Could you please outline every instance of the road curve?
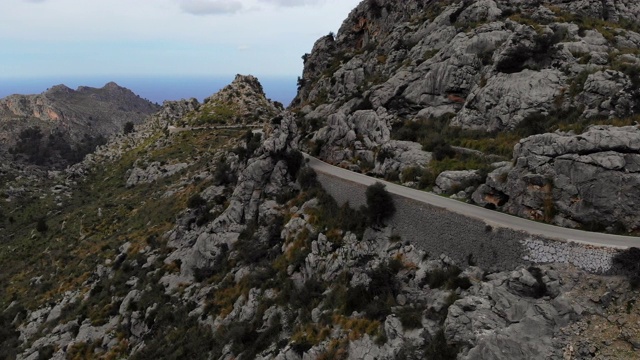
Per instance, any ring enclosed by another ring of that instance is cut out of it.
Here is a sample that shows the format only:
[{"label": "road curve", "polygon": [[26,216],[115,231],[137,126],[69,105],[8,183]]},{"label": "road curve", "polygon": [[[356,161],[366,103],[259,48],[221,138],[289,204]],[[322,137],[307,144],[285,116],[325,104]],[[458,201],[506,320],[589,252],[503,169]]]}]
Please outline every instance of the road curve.
[{"label": "road curve", "polygon": [[331,165],[304,153],[309,162],[310,167],[316,171],[367,186],[379,181],[386,185],[387,190],[391,193],[431,205],[469,217],[477,219],[495,227],[507,228],[551,239],[573,242],[597,246],[625,249],[631,247],[640,247],[640,237],[606,234],[565,228],[537,222],[480,207],[444,197],[428,192],[409,188]]}]

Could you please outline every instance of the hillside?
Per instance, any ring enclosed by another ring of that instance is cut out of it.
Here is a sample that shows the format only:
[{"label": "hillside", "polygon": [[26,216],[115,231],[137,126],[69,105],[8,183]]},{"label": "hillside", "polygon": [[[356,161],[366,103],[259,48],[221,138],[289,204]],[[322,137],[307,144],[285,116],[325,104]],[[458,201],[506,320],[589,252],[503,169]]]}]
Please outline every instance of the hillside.
[{"label": "hillside", "polygon": [[[525,205],[543,215],[568,216],[561,200],[574,204],[563,192],[595,184],[615,192],[634,194],[635,160],[639,142],[637,126],[631,125],[637,107],[629,105],[605,118],[591,117],[586,106],[572,118],[541,111],[550,104],[541,95],[535,117],[519,106],[548,87],[504,93],[485,92],[504,102],[512,124],[487,121],[484,128],[458,123],[474,109],[470,100],[486,86],[533,86],[527,80],[558,71],[555,51],[547,61],[519,49],[522,68],[496,70],[499,54],[508,48],[512,37],[545,33],[563,15],[567,28],[600,17],[589,31],[624,31],[614,26],[639,13],[634,2],[560,2],[548,8],[521,1],[362,1],[336,34],[320,39],[306,58],[298,96],[289,110],[267,99],[257,78],[239,74],[230,85],[201,103],[195,99],[167,102],[128,134],[120,132],[77,163],[59,171],[39,171],[37,176],[2,176],[2,205],[0,209],[0,359],[279,359],[636,359],[640,354],[639,251],[590,247],[529,236],[380,192],[311,170],[299,150],[304,150],[342,166],[481,203],[495,198],[495,207],[516,213]],[[617,214],[604,206],[613,206],[603,196],[599,208],[582,201],[585,216],[632,222],[637,215],[623,205]],[[500,39],[486,65],[457,41],[490,46],[476,36],[497,27]],[[586,86],[575,95],[567,94],[561,103],[582,104]],[[634,101],[638,87],[629,86],[618,94]],[[478,68],[461,79],[464,60]],[[616,80],[633,82],[633,73],[620,72]],[[586,63],[570,62],[578,77]],[[409,241],[403,234],[417,231],[420,241]],[[422,94],[419,100],[410,100],[409,87]],[[613,182],[619,172],[629,177]],[[555,19],[539,20],[538,13]],[[626,29],[625,39],[636,33]],[[499,132],[488,128],[499,123]]]},{"label": "hillside", "polygon": [[4,145],[0,149],[4,154],[9,150],[17,161],[58,168],[80,161],[84,155],[94,150],[95,146],[106,142],[106,138],[114,134],[123,132],[126,123],[140,124],[145,118],[158,110],[159,106],[141,98],[129,90],[111,82],[101,88],[79,87],[76,91],[63,85],[57,85],[38,95],[12,95],[0,100],[0,139]]},{"label": "hillside", "polygon": [[[17,197],[7,205],[0,246],[2,357],[9,359],[107,359],[120,358],[145,359],[254,359],[361,359],[369,356],[380,359],[423,358],[463,359],[504,358],[587,358],[593,355],[633,359],[638,345],[636,320],[640,315],[633,299],[638,296],[624,278],[591,274],[567,265],[519,266],[512,271],[486,272],[475,266],[473,255],[460,264],[446,256],[431,255],[398,237],[391,228],[372,225],[365,210],[341,206],[324,191],[296,149],[300,138],[294,115],[282,113],[264,124],[263,136],[244,127],[188,126],[172,132],[168,129],[202,115],[192,101],[166,102],[162,110],[133,133],[119,137],[42,186],[39,196]],[[616,330],[625,321],[628,325],[624,332]]]},{"label": "hillside", "polygon": [[[303,56],[305,65],[292,110],[297,113],[305,139],[303,148],[335,164],[438,192],[525,217],[573,227],[602,230],[636,232],[640,218],[633,208],[639,189],[635,163],[638,152],[633,144],[639,140],[636,129],[617,130],[604,127],[588,129],[592,125],[634,125],[638,119],[640,75],[639,5],[632,1],[562,1],[534,2],[504,1],[408,1],[397,3],[373,0],[362,2],[345,21],[339,32],[317,40],[311,53]],[[517,142],[532,135],[553,132],[557,135],[529,138],[513,151]],[[623,142],[601,140],[615,138],[625,132]],[[592,181],[615,186],[590,186]],[[581,142],[586,137],[586,145],[564,146]]]}]

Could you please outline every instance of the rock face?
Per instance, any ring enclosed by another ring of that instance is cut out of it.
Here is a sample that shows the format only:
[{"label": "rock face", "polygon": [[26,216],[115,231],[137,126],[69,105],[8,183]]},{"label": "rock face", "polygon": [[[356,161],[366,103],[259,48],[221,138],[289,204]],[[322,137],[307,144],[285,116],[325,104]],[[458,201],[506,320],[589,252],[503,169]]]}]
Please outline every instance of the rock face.
[{"label": "rock face", "polygon": [[[623,117],[638,113],[640,27],[636,19],[640,6],[634,1],[568,1],[556,0],[543,3],[511,0],[485,0],[436,2],[413,0],[399,3],[372,0],[362,2],[348,17],[336,35],[325,36],[316,42],[311,53],[304,56],[304,70],[299,82],[299,93],[292,105],[298,111],[308,143],[302,147],[315,152],[327,161],[373,168],[375,173],[388,175],[399,167],[383,165],[393,156],[400,167],[412,166],[394,154],[402,153],[394,142],[393,127],[403,122],[451,115],[450,126],[489,132],[510,131],[541,117],[563,118],[570,112],[577,120]],[[596,21],[604,26],[592,26]],[[628,24],[624,29],[618,23]]]},{"label": "rock face", "polygon": [[[640,131],[637,126],[616,127],[608,126],[594,126],[581,135],[562,133],[536,135],[522,140],[514,149],[514,165],[496,170],[496,174],[490,175],[487,183],[474,194],[474,200],[481,204],[492,203],[513,214],[535,219],[552,221],[558,225],[613,230],[637,230],[640,226],[640,218],[634,208],[640,199],[637,189],[640,184]],[[497,204],[496,198],[509,200],[505,203]]]}]

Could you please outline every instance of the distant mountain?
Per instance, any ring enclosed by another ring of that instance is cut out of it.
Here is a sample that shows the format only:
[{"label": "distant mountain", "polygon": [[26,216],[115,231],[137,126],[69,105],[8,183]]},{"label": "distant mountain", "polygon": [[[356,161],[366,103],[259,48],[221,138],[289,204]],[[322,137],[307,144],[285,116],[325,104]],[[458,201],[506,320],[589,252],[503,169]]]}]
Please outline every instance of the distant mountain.
[{"label": "distant mountain", "polygon": [[13,153],[15,159],[37,164],[58,167],[79,161],[87,153],[92,151],[96,145],[105,142],[105,138],[123,131],[126,123],[139,124],[147,117],[159,110],[159,106],[110,81],[103,88],[79,87],[76,91],[64,85],[57,85],[38,95],[12,95],[0,100],[0,139],[3,145],[0,151]]}]

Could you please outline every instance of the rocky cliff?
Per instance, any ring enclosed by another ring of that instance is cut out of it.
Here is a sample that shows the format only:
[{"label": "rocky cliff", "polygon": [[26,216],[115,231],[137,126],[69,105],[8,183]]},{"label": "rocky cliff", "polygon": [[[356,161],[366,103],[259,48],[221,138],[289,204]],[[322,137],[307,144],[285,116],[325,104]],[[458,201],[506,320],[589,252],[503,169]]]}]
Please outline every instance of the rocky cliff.
[{"label": "rocky cliff", "polygon": [[514,164],[508,164],[489,174],[487,182],[474,193],[474,201],[481,205],[492,204],[497,207],[524,217],[551,221],[563,226],[573,227],[586,226],[592,230],[624,231],[638,229],[640,225],[635,208],[638,203],[638,170],[640,131],[637,126],[616,127],[608,126],[594,127],[579,135],[563,133],[543,134],[526,138],[516,145],[514,152]]},{"label": "rocky cliff", "polygon": [[595,356],[633,359],[639,348],[637,295],[622,277],[594,275],[566,265],[520,266],[510,271],[486,272],[474,265],[473,255],[456,264],[450,257],[427,253],[400,238],[391,227],[369,227],[365,211],[338,205],[318,184],[297,150],[301,138],[294,114],[282,113],[268,121],[261,132],[239,127],[193,126],[167,131],[202,115],[192,101],[166,102],[161,110],[133,133],[116,137],[79,163],[46,181],[39,196],[17,197],[6,205],[0,247],[2,357],[9,359],[121,358],[272,359],[383,359],[422,358],[467,359],[588,358]]},{"label": "rocky cliff", "polygon": [[13,150],[17,154],[23,154],[28,161],[40,164],[48,163],[59,167],[81,160],[81,156],[73,157],[74,153],[88,154],[99,143],[104,143],[104,138],[123,131],[126,123],[139,124],[151,114],[157,111],[159,107],[140,97],[129,90],[111,82],[100,88],[80,87],[75,91],[63,85],[57,85],[38,95],[12,95],[0,100],[0,138],[3,142],[2,151]]},{"label": "rocky cliff", "polygon": [[[371,0],[362,2],[347,18],[338,32],[319,39],[310,54],[304,56],[304,72],[298,83],[300,91],[293,104],[304,134],[303,148],[331,162],[419,187],[433,188],[442,193],[454,194],[461,199],[470,199],[475,187],[502,161],[517,161],[521,154],[512,155],[513,146],[521,139],[530,135],[561,130],[580,133],[592,124],[632,125],[639,110],[640,62],[639,6],[633,1],[559,1],[535,2],[480,0],[476,1],[408,1],[397,3]],[[502,193],[515,194],[503,210],[535,218],[556,218],[542,215],[544,200],[528,201],[517,188]],[[554,195],[553,204],[568,222],[555,221],[576,226],[587,226],[592,219],[583,216],[587,203],[579,211]],[[616,212],[612,220],[634,231],[637,220],[625,219],[633,216]],[[534,175],[520,170],[509,178]],[[612,193],[628,191],[611,183]],[[505,196],[498,196],[492,203],[507,201]],[[615,203],[615,198],[606,196],[606,202]],[[593,153],[608,151],[595,147]]]}]

